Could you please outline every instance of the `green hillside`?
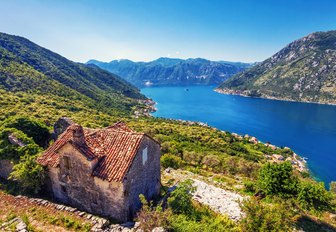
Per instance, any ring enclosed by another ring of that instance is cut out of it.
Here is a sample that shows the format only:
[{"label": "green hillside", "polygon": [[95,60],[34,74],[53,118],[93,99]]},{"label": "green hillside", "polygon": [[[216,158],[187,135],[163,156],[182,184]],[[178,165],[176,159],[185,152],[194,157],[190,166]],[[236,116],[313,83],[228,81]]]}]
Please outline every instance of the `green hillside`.
[{"label": "green hillside", "polygon": [[89,67],[83,64],[72,62],[61,56],[37,45],[24,38],[16,36],[0,33],[0,88],[7,91],[14,92],[24,92],[50,96],[52,98],[59,97],[66,98],[73,101],[80,101],[85,102],[91,107],[107,110],[109,108],[114,110],[118,109],[120,113],[131,112],[131,107],[138,104],[137,99],[146,99],[140,94],[139,90],[117,76],[96,67]]},{"label": "green hillside", "polygon": [[238,94],[261,97],[300,101],[305,101],[336,104],[336,31],[329,31],[327,32],[316,32],[293,42],[268,59],[241,73],[236,75],[222,84],[218,88],[221,92],[233,94]]}]

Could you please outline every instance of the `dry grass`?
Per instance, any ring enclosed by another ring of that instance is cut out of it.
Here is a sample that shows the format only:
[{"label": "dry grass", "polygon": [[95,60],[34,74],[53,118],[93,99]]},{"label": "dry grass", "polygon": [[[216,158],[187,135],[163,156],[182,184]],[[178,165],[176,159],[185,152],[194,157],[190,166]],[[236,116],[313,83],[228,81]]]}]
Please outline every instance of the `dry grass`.
[{"label": "dry grass", "polygon": [[38,205],[35,203],[30,202],[26,199],[22,198],[16,198],[13,196],[0,191],[0,223],[7,221],[16,217],[21,217],[28,225],[30,231],[55,231],[59,232],[68,231],[89,231],[92,226],[92,222],[73,213],[68,212],[60,211],[54,208]]}]

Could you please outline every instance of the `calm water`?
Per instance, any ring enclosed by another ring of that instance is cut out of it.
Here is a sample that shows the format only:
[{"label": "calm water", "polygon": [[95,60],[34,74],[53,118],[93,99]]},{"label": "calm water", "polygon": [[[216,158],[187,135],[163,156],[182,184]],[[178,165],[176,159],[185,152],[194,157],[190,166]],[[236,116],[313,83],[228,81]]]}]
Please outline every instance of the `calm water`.
[{"label": "calm water", "polygon": [[227,131],[252,135],[265,142],[270,141],[273,145],[291,147],[295,152],[304,157],[308,157],[308,164],[311,171],[316,177],[328,184],[333,180],[336,181],[336,106],[278,101],[220,94],[213,91],[213,87],[205,86],[188,87],[189,91],[186,91],[186,87],[154,87],[142,89],[142,93],[156,101],[158,110],[153,115],[159,117],[197,121],[204,122],[214,127]]}]

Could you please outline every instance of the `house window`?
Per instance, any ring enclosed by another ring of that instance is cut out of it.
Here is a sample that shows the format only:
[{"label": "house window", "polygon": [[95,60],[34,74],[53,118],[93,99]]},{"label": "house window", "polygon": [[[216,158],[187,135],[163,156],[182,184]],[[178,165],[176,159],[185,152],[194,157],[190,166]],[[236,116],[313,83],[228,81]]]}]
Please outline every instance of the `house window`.
[{"label": "house window", "polygon": [[145,165],[146,161],[147,163],[148,155],[148,150],[146,146],[145,150],[144,148],[142,152],[142,157],[143,165]]},{"label": "house window", "polygon": [[64,166],[66,169],[70,169],[70,158],[67,156],[63,156],[64,164]]}]

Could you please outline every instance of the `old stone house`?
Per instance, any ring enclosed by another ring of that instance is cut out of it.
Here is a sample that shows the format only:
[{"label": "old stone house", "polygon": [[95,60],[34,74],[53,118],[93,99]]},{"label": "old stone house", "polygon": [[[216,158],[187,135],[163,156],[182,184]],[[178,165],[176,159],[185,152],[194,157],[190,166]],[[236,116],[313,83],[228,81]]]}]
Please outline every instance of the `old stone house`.
[{"label": "old stone house", "polygon": [[38,160],[39,163],[47,167],[50,181],[50,188],[55,199],[59,201],[89,212],[100,215],[114,218],[120,221],[126,221],[132,218],[141,205],[139,198],[139,194],[144,194],[147,199],[151,199],[159,194],[160,186],[160,145],[154,139],[143,133],[138,133],[131,130],[123,123],[117,123],[112,126],[101,129],[94,129],[84,128],[77,124],[70,125],[59,137],[44,153]]}]

